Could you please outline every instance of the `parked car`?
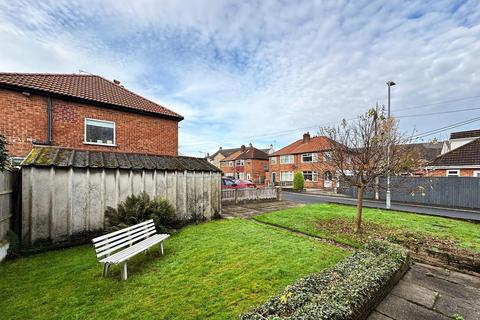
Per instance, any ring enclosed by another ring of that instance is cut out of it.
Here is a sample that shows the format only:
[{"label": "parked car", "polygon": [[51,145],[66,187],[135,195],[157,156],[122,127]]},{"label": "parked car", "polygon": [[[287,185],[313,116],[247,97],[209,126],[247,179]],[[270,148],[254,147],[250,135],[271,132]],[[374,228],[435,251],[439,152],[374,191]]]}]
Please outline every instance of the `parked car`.
[{"label": "parked car", "polygon": [[256,188],[256,184],[253,183],[249,181],[227,177],[222,177],[222,189],[231,189],[250,188]]}]

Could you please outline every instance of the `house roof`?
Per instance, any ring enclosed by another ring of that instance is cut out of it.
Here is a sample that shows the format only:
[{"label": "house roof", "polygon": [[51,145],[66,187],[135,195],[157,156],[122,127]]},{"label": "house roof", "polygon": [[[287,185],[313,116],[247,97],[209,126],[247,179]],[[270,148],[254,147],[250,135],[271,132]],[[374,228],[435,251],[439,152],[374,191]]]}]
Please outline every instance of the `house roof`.
[{"label": "house roof", "polygon": [[246,147],[244,151],[242,152],[241,148],[240,148],[235,152],[231,154],[227,157],[220,161],[231,161],[243,159],[253,159],[268,160],[268,154],[265,152],[261,150],[254,147]]},{"label": "house roof", "polygon": [[328,138],[324,136],[316,136],[310,138],[307,142],[303,142],[303,138],[298,140],[268,156],[275,156],[284,155],[305,153],[309,152],[313,152],[326,151],[331,149],[332,141]]},{"label": "house roof", "polygon": [[[220,149],[208,157],[209,159],[213,160],[216,155],[221,154],[225,157],[228,157],[234,153],[240,150],[240,148],[232,148],[228,149]],[[257,149],[267,154],[270,150],[270,148],[265,148],[267,149]],[[224,161],[225,159],[221,160]]]},{"label": "house roof", "polygon": [[115,107],[128,110],[134,112],[148,113],[181,121],[184,117],[127,89],[122,86],[97,75],[71,74],[18,73],[0,73],[0,86],[13,89],[33,91],[42,94],[49,94],[71,99],[80,100],[88,103],[99,104],[109,107]]},{"label": "house roof", "polygon": [[404,147],[413,148],[418,154],[419,156],[422,160],[431,161],[441,154],[442,149],[443,145],[443,142],[428,142],[424,143],[418,143],[403,145],[401,146]]},{"label": "house roof", "polygon": [[450,139],[470,138],[480,137],[480,129],[476,129],[478,130],[473,130],[456,132],[452,132],[450,135]]},{"label": "house roof", "polygon": [[88,168],[122,169],[184,171],[196,171],[221,172],[218,168],[209,163],[206,159],[180,156],[176,157],[172,156],[163,156],[140,154],[86,150],[51,147],[34,147],[21,165],[25,167],[32,166],[39,167]]},{"label": "house roof", "polygon": [[429,166],[455,166],[459,165],[463,166],[468,165],[480,165],[480,138],[478,138],[464,145],[444,154],[439,156],[429,163]]}]

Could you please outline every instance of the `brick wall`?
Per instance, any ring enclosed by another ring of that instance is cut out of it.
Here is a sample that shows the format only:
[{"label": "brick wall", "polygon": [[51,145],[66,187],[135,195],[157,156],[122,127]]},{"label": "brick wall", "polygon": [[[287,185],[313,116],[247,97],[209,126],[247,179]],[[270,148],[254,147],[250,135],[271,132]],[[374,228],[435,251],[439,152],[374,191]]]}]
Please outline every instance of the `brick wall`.
[{"label": "brick wall", "polygon": [[[53,145],[63,147],[111,151],[142,153],[165,155],[178,155],[178,121],[147,115],[115,110],[84,104],[57,99],[53,99],[53,118],[52,135]],[[0,133],[6,136],[10,155],[25,157],[31,149],[33,141],[47,141],[47,98],[39,95],[26,96],[18,92],[0,89],[0,107],[3,114],[0,118]],[[84,144],[84,118],[90,118],[115,122],[116,128],[116,146],[101,146]]]}]

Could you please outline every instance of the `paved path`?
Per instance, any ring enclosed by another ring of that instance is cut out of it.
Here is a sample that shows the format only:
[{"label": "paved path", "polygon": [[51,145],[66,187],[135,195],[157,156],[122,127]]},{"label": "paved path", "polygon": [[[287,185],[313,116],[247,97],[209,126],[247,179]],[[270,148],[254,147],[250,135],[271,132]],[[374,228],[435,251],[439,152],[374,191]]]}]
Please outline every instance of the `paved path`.
[{"label": "paved path", "polygon": [[255,202],[236,204],[222,205],[222,217],[228,219],[240,217],[241,218],[249,218],[253,215],[257,215],[269,212],[295,207],[303,205],[297,202],[289,201],[268,201],[266,202]]},{"label": "paved path", "polygon": [[[480,211],[451,209],[403,204],[396,203],[392,203],[391,207],[393,210],[397,210],[423,214],[428,215],[442,216],[451,218],[471,220],[476,221],[480,221]],[[284,200],[307,204],[316,203],[323,203],[332,202],[344,204],[356,204],[357,200],[353,198],[342,196],[335,197],[335,196],[304,193],[297,193],[285,191],[281,194]],[[367,207],[380,208],[385,209],[385,203],[383,202],[371,200],[364,200],[364,206]]]},{"label": "paved path", "polygon": [[477,277],[440,268],[424,264],[416,263],[412,267],[394,288],[386,298],[381,302],[367,320],[444,320],[451,319],[455,315],[463,317],[457,319],[472,320],[476,320],[480,319],[480,277]]}]

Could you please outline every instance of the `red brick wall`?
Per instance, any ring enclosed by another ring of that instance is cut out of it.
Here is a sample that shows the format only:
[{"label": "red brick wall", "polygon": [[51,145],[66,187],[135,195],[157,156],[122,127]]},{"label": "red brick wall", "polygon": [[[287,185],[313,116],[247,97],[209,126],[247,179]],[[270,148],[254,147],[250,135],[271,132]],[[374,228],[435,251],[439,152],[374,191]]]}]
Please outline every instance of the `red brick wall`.
[{"label": "red brick wall", "polygon": [[[57,99],[53,99],[53,116],[52,137],[54,146],[110,151],[142,153],[165,155],[178,155],[178,125],[177,121],[152,116],[120,111]],[[47,141],[47,97],[32,95],[28,97],[18,92],[0,89],[0,106],[2,113],[0,120],[0,133],[6,136],[10,155],[15,156],[26,156],[31,149],[33,141]],[[116,122],[116,146],[100,146],[84,144],[84,118],[89,118]]]},{"label": "red brick wall", "polygon": [[266,176],[266,183],[271,183],[271,173],[274,172],[276,173],[276,182],[280,182],[280,175],[282,171],[288,172],[289,171],[295,172],[300,171],[314,171],[318,173],[318,181],[305,181],[305,188],[324,188],[324,172],[329,171],[333,174],[335,173],[334,168],[327,162],[323,161],[322,153],[318,155],[318,161],[311,163],[301,163],[301,154],[294,154],[294,164],[280,164],[280,156],[276,156],[276,164],[272,164],[270,156],[269,169]]},{"label": "red brick wall", "polygon": [[[474,170],[475,171],[480,171],[480,169],[470,169],[466,168],[468,169],[457,169],[460,170],[460,176],[463,177],[473,177]],[[445,177],[446,175],[446,169],[438,169],[431,171],[429,169],[428,176],[440,176]],[[456,169],[449,169],[452,170],[458,170]]]}]

